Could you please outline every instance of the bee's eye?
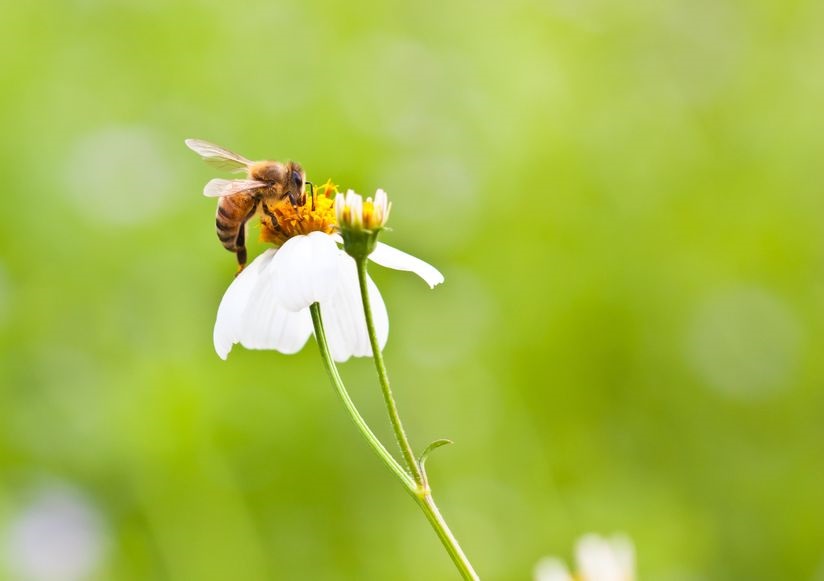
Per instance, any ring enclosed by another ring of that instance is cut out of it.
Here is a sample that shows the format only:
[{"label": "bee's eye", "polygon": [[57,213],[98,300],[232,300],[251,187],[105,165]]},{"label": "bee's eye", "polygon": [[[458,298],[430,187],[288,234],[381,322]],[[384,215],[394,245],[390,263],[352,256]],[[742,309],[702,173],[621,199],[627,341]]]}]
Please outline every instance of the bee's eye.
[{"label": "bee's eye", "polygon": [[293,170],[292,175],[292,180],[295,186],[299,187],[302,185],[303,181],[302,175],[298,172]]}]

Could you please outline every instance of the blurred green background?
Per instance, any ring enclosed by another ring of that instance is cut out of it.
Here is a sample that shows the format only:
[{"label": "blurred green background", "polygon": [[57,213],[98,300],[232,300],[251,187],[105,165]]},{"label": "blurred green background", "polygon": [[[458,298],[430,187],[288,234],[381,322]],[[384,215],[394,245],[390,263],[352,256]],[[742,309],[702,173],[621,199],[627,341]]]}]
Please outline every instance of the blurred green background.
[{"label": "blurred green background", "polygon": [[[416,3],[55,1],[5,3],[0,10],[0,166],[4,205],[0,221],[0,514],[6,580],[455,579],[451,563],[419,511],[359,437],[329,384],[312,343],[296,356],[236,349],[223,363],[210,344],[216,307],[234,272],[234,259],[215,239],[214,202],[200,196],[205,181],[218,175],[183,146],[184,137],[208,139],[253,158],[298,159],[317,183],[328,178],[366,194],[382,186],[395,202],[387,241],[439,266],[447,283],[431,292],[415,276],[374,268],[393,326],[385,354],[402,414],[417,448],[443,436],[457,443],[434,454],[429,467],[436,499],[484,579],[529,579],[536,561],[548,553],[570,558],[575,538],[586,531],[624,531],[635,540],[642,580],[824,579],[824,231],[821,227],[824,139],[824,4],[815,1],[575,0]],[[369,360],[344,364],[341,371],[361,409],[388,443],[392,441]],[[59,572],[50,577],[24,572],[41,565]]]}]

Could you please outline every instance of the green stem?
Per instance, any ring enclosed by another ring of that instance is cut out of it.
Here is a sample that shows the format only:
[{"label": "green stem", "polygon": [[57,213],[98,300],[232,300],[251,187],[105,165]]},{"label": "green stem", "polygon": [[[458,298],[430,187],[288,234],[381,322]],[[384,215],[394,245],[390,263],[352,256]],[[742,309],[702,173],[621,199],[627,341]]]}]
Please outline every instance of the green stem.
[{"label": "green stem", "polygon": [[405,432],[390,388],[388,376],[374,325],[367,281],[367,258],[361,258],[356,260],[361,295],[369,338],[380,384],[385,402],[397,441],[407,465],[417,484],[414,495],[416,500],[464,579],[472,581],[480,579],[441,514],[432,497],[427,477],[415,457]]},{"label": "green stem", "polygon": [[317,343],[328,374],[332,382],[343,402],[347,411],[361,433],[386,466],[401,480],[408,492],[416,496],[416,483],[387,450],[374,434],[358,411],[350,397],[338,373],[337,369],[329,351],[318,303],[314,303],[310,307]]},{"label": "green stem", "polygon": [[364,258],[356,261],[361,295],[368,333],[376,369],[385,403],[397,442],[399,446],[409,471],[413,476],[417,484],[421,486],[425,485],[424,478],[405,432],[390,388],[388,376],[374,325],[370,300],[367,285],[367,270],[366,259]]},{"label": "green stem", "polygon": [[477,581],[480,579],[466,556],[457,540],[452,533],[434,501],[428,488],[425,493],[418,495],[417,500],[425,515],[452,559],[455,565],[465,580],[473,581]]}]

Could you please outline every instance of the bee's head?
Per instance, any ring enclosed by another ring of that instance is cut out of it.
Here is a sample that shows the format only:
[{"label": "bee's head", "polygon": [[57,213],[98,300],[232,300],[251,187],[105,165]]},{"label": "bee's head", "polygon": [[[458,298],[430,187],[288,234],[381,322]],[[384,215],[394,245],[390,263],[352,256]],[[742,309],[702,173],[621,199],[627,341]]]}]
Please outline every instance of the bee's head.
[{"label": "bee's head", "polygon": [[287,181],[286,192],[292,204],[296,206],[305,204],[306,199],[305,194],[305,173],[297,162],[289,162],[287,165]]}]

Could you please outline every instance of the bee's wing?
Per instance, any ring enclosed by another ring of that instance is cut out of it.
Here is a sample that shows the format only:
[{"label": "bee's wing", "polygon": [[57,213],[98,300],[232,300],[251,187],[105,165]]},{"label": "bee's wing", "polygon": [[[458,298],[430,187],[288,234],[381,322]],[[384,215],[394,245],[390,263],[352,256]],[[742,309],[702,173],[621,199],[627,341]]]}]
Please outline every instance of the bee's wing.
[{"label": "bee's wing", "polygon": [[202,157],[205,161],[211,165],[222,168],[237,169],[245,169],[254,163],[240,155],[208,142],[196,139],[185,139],[185,145]]},{"label": "bee's wing", "polygon": [[213,179],[208,182],[204,188],[203,194],[208,197],[222,197],[239,193],[246,191],[268,186],[269,184],[260,181],[254,180],[239,179],[235,180],[217,179]]}]

